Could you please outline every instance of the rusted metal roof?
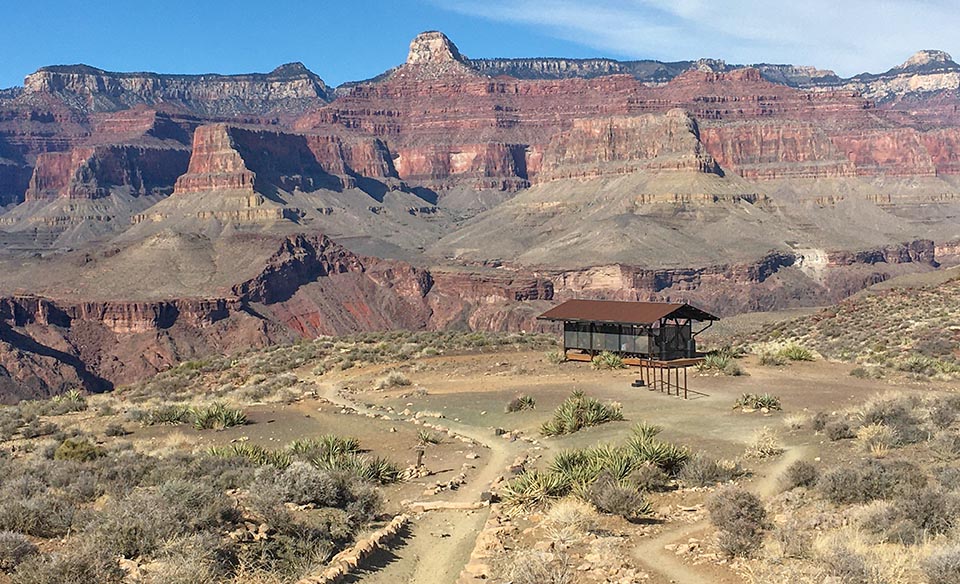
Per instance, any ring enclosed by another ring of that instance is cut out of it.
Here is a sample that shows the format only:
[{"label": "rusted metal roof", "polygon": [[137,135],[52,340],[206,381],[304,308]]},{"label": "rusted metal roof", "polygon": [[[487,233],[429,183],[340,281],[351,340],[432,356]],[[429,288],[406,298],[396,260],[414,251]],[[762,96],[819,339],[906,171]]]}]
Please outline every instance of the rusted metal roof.
[{"label": "rusted metal roof", "polygon": [[596,322],[647,325],[653,324],[664,318],[676,318],[703,321],[715,321],[719,318],[693,306],[683,303],[669,303],[595,300],[569,300],[549,310],[537,318],[542,320]]}]

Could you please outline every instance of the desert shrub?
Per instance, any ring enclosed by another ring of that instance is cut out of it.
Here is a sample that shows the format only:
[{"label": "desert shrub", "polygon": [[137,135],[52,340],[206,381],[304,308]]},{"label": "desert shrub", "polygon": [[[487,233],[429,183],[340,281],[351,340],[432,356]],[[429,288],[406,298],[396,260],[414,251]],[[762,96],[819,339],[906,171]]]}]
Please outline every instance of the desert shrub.
[{"label": "desert shrub", "polygon": [[678,476],[685,486],[692,487],[706,487],[730,481],[744,473],[738,464],[733,462],[719,461],[708,456],[704,453],[700,452],[691,457],[683,466]]},{"label": "desert shrub", "polygon": [[163,425],[174,425],[188,422],[190,419],[190,411],[188,407],[180,405],[164,405],[148,410],[133,410],[130,415],[133,420],[144,426]]},{"label": "desert shrub", "polygon": [[778,350],[777,355],[791,361],[814,361],[814,355],[812,351],[802,346],[795,344],[789,344]]},{"label": "desert shrub", "polygon": [[630,474],[627,481],[641,491],[649,492],[666,490],[670,480],[670,476],[665,471],[655,464],[651,462],[643,462],[636,467]]},{"label": "desert shrub", "polygon": [[900,491],[922,488],[926,481],[925,475],[913,465],[904,461],[893,461],[885,462],[867,459],[856,464],[833,469],[821,475],[817,483],[817,491],[827,499],[836,504],[866,503],[873,500],[890,498]]},{"label": "desert shrub", "polygon": [[874,532],[883,534],[886,540],[894,543],[911,544],[919,543],[926,537],[934,537],[951,531],[957,523],[957,515],[960,511],[960,496],[942,491],[941,489],[925,487],[898,497],[883,511],[879,517],[875,517],[865,525]]},{"label": "desert shrub", "polygon": [[597,520],[596,510],[590,505],[576,498],[567,498],[555,502],[550,508],[546,515],[546,521],[554,528],[576,534],[589,531],[595,528]]},{"label": "desert shrub", "polygon": [[867,425],[872,424],[882,424],[892,429],[901,443],[916,443],[925,437],[919,427],[920,421],[913,413],[915,404],[907,398],[896,398],[894,399],[877,400],[868,404],[862,413],[863,423]]},{"label": "desert shrub", "polygon": [[826,426],[829,421],[829,416],[824,412],[817,412],[811,420],[811,425],[815,432],[819,432],[824,430]]},{"label": "desert shrub", "polygon": [[897,436],[894,430],[881,423],[873,423],[859,428],[856,433],[856,439],[858,446],[863,452],[871,454],[879,458],[885,456],[891,448],[897,444]]},{"label": "desert shrub", "polygon": [[93,460],[104,455],[104,450],[87,440],[67,438],[55,449],[54,456],[54,460],[68,460],[84,462]]},{"label": "desert shrub", "polygon": [[126,498],[110,501],[85,529],[86,536],[100,548],[127,558],[142,556],[150,557],[163,542],[174,537],[212,528],[222,528],[233,524],[241,517],[234,503],[220,491],[201,483],[173,480],[152,488],[142,488],[135,490]]},{"label": "desert shrub", "polygon": [[19,533],[8,531],[0,531],[0,571],[4,571],[8,572],[12,570],[25,559],[37,553],[38,549],[27,537]]},{"label": "desert shrub", "polygon": [[516,584],[572,584],[577,581],[578,576],[573,565],[563,558],[551,553],[536,551],[527,551],[518,553],[511,563],[509,571],[510,581]]},{"label": "desert shrub", "polygon": [[552,419],[544,423],[541,427],[541,434],[548,436],[554,436],[573,433],[583,428],[598,425],[609,422],[623,420],[622,410],[620,404],[605,404],[594,398],[588,397],[580,390],[573,392],[555,411]]},{"label": "desert shrub", "polygon": [[511,413],[530,409],[534,409],[536,403],[534,398],[529,395],[522,395],[512,399],[506,406],[506,412]]},{"label": "desert shrub", "polygon": [[834,441],[853,438],[855,435],[848,422],[844,420],[834,420],[825,425],[824,430],[829,440]]},{"label": "desert shrub", "polygon": [[948,467],[941,469],[936,476],[938,482],[945,490],[952,491],[960,491],[960,468],[953,466],[948,466]]},{"label": "desert shrub", "polygon": [[418,444],[422,446],[432,445],[436,445],[442,443],[442,435],[430,431],[425,429],[418,432]]},{"label": "desert shrub", "polygon": [[38,537],[58,537],[68,532],[72,526],[76,510],[74,504],[68,500],[65,494],[50,490],[41,480],[34,476],[22,475],[5,481],[0,489],[0,530],[11,531]]},{"label": "desert shrub", "polygon": [[608,351],[604,351],[591,359],[591,368],[599,370],[608,370],[623,369],[625,365],[622,358],[616,354]]},{"label": "desert shrub", "polygon": [[784,490],[791,490],[798,487],[813,487],[817,483],[819,476],[819,472],[816,466],[812,463],[806,461],[798,460],[789,465],[785,470],[779,481]]},{"label": "desert shrub", "polygon": [[114,437],[118,437],[125,436],[127,432],[122,424],[118,423],[111,423],[106,427],[104,432],[106,436]]},{"label": "desert shrub", "polygon": [[47,436],[55,434],[60,431],[60,427],[54,423],[50,422],[42,422],[35,417],[19,430],[24,438],[35,438],[43,436]]},{"label": "desert shrub", "polygon": [[715,493],[707,502],[707,506],[712,524],[719,530],[718,544],[723,552],[730,557],[749,556],[758,549],[762,543],[766,513],[759,498],[745,489],[735,486],[729,486]]},{"label": "desert shrub", "polygon": [[100,549],[88,542],[81,542],[67,546],[61,551],[31,556],[18,565],[11,577],[12,584],[121,584],[126,573],[119,567],[115,557],[106,550]]},{"label": "desert shrub", "polygon": [[930,584],[954,584],[960,581],[960,545],[953,545],[936,550],[923,560],[921,564],[924,573]]},{"label": "desert shrub", "polygon": [[751,457],[761,459],[779,455],[784,451],[784,449],[775,431],[768,427],[763,427],[755,432],[747,446],[747,455]]},{"label": "desert shrub", "polygon": [[566,359],[565,353],[561,350],[554,350],[546,353],[545,356],[546,360],[550,363],[556,365],[562,364]]},{"label": "desert shrub", "polygon": [[378,390],[387,389],[395,387],[402,387],[411,385],[411,380],[401,372],[397,371],[393,371],[380,378],[375,383],[374,388]]},{"label": "desert shrub", "polygon": [[865,584],[870,582],[871,572],[865,558],[840,541],[832,545],[823,550],[818,557],[828,573],[837,579],[843,584]]},{"label": "desert shrub", "polygon": [[243,425],[247,423],[246,415],[242,409],[231,408],[222,403],[218,402],[207,406],[203,406],[190,408],[190,417],[195,428],[199,430],[211,429],[218,430],[222,430],[230,427]]},{"label": "desert shrub", "polygon": [[957,417],[956,409],[949,404],[940,402],[935,404],[930,410],[930,421],[937,429],[945,429],[950,427],[955,421]]},{"label": "desert shrub", "polygon": [[735,403],[735,408],[754,410],[782,410],[781,401],[779,397],[768,393],[760,394],[744,393],[739,397]]},{"label": "desert shrub", "polygon": [[227,545],[218,534],[207,531],[176,538],[164,544],[158,554],[158,561],[153,563],[150,570],[150,581],[154,584],[192,584],[198,582],[222,581],[231,574],[236,563],[236,556],[232,547]]},{"label": "desert shrub", "polygon": [[635,487],[623,485],[610,475],[606,474],[597,479],[587,490],[587,500],[601,512],[613,514],[629,519],[636,519],[652,513],[652,508],[641,493]]},{"label": "desert shrub", "polygon": [[339,506],[348,498],[346,482],[342,479],[338,479],[328,472],[322,471],[307,463],[296,461],[284,470],[273,480],[283,500],[297,505],[314,504],[322,506],[335,507]]},{"label": "desert shrub", "polygon": [[776,352],[770,352],[769,351],[760,353],[759,359],[759,363],[764,366],[781,366],[786,365],[788,361],[786,357]]},{"label": "desert shrub", "polygon": [[778,526],[773,533],[774,539],[779,543],[782,555],[789,558],[805,558],[809,557],[812,547],[812,537],[806,532],[802,528],[796,521],[791,521],[786,524]]},{"label": "desert shrub", "polygon": [[952,431],[941,431],[936,433],[930,441],[930,449],[939,457],[946,460],[952,460],[960,457],[960,434]]}]

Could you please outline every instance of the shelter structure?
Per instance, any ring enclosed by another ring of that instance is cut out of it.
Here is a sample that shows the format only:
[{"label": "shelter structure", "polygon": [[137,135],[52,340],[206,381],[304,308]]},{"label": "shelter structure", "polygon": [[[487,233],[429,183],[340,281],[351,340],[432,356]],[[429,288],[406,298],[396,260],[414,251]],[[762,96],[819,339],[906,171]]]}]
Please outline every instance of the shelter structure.
[{"label": "shelter structure", "polygon": [[[537,319],[563,323],[563,353],[566,360],[590,360],[599,353],[606,351],[620,355],[626,365],[641,367],[641,378],[634,384],[672,393],[673,389],[687,397],[687,368],[703,361],[704,354],[697,352],[696,337],[720,318],[686,303],[643,302],[587,300],[569,300],[540,315]],[[682,369],[684,382],[679,381]]]}]

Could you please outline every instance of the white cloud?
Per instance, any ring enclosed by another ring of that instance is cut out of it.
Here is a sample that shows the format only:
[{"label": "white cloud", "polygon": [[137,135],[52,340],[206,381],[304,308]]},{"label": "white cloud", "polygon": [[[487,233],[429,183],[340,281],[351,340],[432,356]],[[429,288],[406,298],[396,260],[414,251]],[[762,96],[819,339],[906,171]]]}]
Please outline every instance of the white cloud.
[{"label": "white cloud", "polygon": [[848,76],[865,71],[880,72],[900,63],[919,49],[941,49],[950,52],[960,28],[960,4],[952,0],[802,0],[790,2],[742,0],[434,0],[439,7],[486,19],[530,25],[547,34],[596,49],[599,53],[631,58],[678,60],[712,57],[735,63],[775,62],[814,65]]}]

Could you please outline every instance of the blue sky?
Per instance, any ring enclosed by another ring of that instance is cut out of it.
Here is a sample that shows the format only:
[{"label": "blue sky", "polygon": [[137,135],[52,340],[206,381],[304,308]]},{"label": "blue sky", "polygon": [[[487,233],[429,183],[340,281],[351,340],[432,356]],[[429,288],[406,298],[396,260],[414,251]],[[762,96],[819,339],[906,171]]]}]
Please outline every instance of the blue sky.
[{"label": "blue sky", "polygon": [[740,0],[364,0],[344,1],[164,0],[3,0],[0,31],[0,88],[21,84],[24,76],[43,65],[84,63],[110,70],[184,73],[268,71],[285,62],[301,61],[332,85],[370,77],[404,61],[409,40],[419,31],[435,29],[445,31],[468,57],[548,56],[679,59],[714,57],[733,62],[788,62],[831,68],[844,75],[888,69],[921,48],[954,49],[960,24],[960,6],[953,0],[807,0],[800,2]]}]

